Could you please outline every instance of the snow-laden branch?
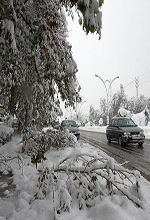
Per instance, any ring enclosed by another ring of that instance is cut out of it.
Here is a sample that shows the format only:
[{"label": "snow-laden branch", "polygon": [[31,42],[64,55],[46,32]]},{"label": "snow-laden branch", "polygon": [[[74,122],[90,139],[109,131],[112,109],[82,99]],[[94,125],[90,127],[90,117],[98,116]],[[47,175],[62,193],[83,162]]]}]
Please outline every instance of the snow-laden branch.
[{"label": "snow-laden branch", "polygon": [[[98,187],[98,189],[101,185],[101,181],[105,179],[106,181],[106,190],[107,188],[109,194],[114,194],[116,190],[117,190],[127,197],[130,200],[138,206],[144,209],[145,205],[145,202],[141,200],[140,195],[138,195],[139,190],[139,186],[140,174],[138,171],[131,171],[127,169],[126,169],[120,164],[115,163],[114,159],[110,158],[111,159],[99,158],[97,156],[93,156],[89,154],[75,154],[73,153],[60,161],[56,167],[52,168],[52,169],[54,173],[63,173],[67,174],[69,179],[70,179],[71,174],[75,179],[78,183],[75,184],[78,189],[82,186],[82,190],[88,189],[88,187],[92,184],[94,185],[91,187]],[[105,191],[101,189],[99,192],[101,195]],[[85,181],[82,182],[82,181],[83,176],[86,180],[86,184],[85,186]],[[136,193],[132,192],[131,188],[135,188],[134,189]],[[90,204],[88,198],[87,201],[88,206]]]}]

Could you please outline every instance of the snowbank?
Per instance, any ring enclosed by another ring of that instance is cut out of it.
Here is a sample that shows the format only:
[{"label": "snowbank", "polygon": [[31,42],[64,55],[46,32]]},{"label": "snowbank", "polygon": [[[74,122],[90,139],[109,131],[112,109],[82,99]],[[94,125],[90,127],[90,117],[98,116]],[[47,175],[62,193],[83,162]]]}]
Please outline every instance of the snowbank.
[{"label": "snowbank", "polygon": [[84,127],[79,127],[80,130],[90,131],[101,132],[102,133],[106,133],[106,130],[107,126],[93,126],[87,125]]}]

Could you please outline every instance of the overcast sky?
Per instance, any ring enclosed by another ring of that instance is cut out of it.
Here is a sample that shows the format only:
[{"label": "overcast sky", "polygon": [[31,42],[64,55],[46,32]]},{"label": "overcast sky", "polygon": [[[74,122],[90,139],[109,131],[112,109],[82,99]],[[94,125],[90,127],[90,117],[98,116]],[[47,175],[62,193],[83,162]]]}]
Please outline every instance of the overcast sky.
[{"label": "overcast sky", "polygon": [[80,94],[85,98],[86,102],[81,107],[82,112],[88,113],[91,104],[95,109],[99,109],[100,98],[106,98],[106,90],[101,80],[94,75],[97,74],[104,80],[112,80],[114,77],[119,76],[112,84],[112,94],[120,89],[120,84],[123,84],[125,92],[129,98],[132,96],[136,96],[135,81],[135,77],[139,79],[138,93],[150,97],[150,0],[105,0],[105,1],[102,7],[102,32],[100,42],[98,39],[98,35],[91,34],[87,35],[83,32],[82,28],[78,23],[77,19],[74,20],[68,19],[68,25],[69,35],[68,40],[72,46],[73,55],[78,67],[77,77],[82,89]]}]

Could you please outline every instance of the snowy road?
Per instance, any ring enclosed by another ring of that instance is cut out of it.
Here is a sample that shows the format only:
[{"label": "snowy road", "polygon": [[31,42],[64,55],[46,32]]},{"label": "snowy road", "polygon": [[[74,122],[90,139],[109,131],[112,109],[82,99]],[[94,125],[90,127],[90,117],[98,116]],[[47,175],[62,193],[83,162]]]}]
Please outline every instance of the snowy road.
[{"label": "snowy road", "polygon": [[107,143],[106,135],[103,133],[94,132],[88,131],[80,131],[81,135],[81,140],[101,149],[110,156],[114,158],[117,162],[122,163],[126,161],[129,161],[128,165],[125,166],[130,169],[135,169],[139,170],[144,177],[149,181],[150,181],[150,142],[149,140],[145,140],[143,147],[139,147],[136,145],[121,147],[119,146],[117,142],[114,142],[110,144]]}]

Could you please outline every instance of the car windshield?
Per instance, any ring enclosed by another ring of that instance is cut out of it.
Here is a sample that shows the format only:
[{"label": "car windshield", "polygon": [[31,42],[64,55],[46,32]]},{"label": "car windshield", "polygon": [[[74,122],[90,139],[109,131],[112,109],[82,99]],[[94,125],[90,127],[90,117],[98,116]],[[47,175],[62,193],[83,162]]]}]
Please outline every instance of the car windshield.
[{"label": "car windshield", "polygon": [[118,121],[118,125],[121,127],[135,127],[136,125],[133,121],[132,119],[119,119]]},{"label": "car windshield", "polygon": [[72,127],[76,127],[77,125],[75,121],[71,120],[65,120],[62,122],[62,126],[67,126],[67,127],[71,126]]}]

